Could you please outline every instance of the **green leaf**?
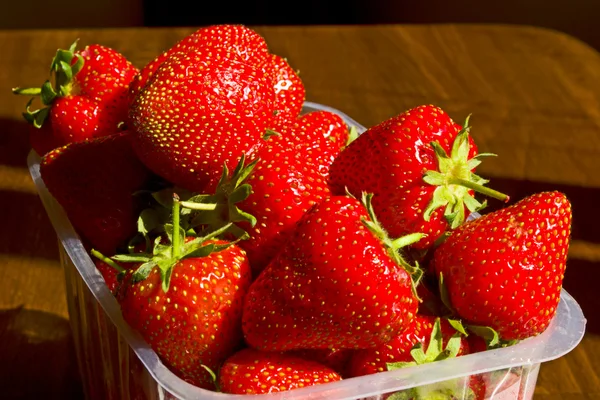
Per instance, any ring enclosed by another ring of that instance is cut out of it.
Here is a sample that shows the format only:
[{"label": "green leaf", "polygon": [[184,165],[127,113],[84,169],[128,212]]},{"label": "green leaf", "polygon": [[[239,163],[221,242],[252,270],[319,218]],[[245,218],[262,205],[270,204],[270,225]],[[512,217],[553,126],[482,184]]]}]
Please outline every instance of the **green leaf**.
[{"label": "green leaf", "polygon": [[385,398],[388,400],[421,400],[416,392],[415,389],[406,389],[408,390],[399,391],[392,394],[388,397]]},{"label": "green leaf", "polygon": [[476,200],[474,197],[467,193],[463,198],[464,203],[469,210],[469,211],[474,212],[478,211],[478,210],[482,209],[483,204]]},{"label": "green leaf", "polygon": [[464,335],[464,336],[468,336],[468,334],[461,322],[458,320],[451,319],[447,319],[447,320],[452,327],[457,331]]},{"label": "green leaf", "polygon": [[445,284],[444,279],[443,273],[440,272],[439,275],[438,284],[439,288],[440,298],[445,307],[453,314],[455,313],[451,303],[449,293]]},{"label": "green leaf", "polygon": [[451,169],[452,165],[452,160],[448,156],[444,149],[436,142],[432,142],[429,144],[433,147],[438,163],[438,167],[439,171],[447,171]]},{"label": "green leaf", "polygon": [[419,362],[419,360],[415,359],[416,362],[420,364],[434,360],[443,350],[443,339],[441,327],[441,323],[440,318],[436,318],[435,322],[430,335],[430,341],[427,350],[425,354],[426,360]]},{"label": "green leaf", "polygon": [[252,188],[251,185],[247,184],[242,184],[242,185],[238,187],[230,194],[229,201],[231,203],[238,203],[248,198],[252,192]]},{"label": "green leaf", "polygon": [[346,145],[347,146],[354,141],[359,137],[358,131],[356,127],[352,125],[349,130],[348,139]]},{"label": "green leaf", "polygon": [[439,361],[451,358],[455,358],[459,352],[461,347],[462,339],[460,334],[454,334],[450,339],[447,344],[445,349],[436,357],[434,361]]},{"label": "green leaf", "polygon": [[139,266],[135,272],[133,273],[132,278],[134,282],[138,282],[147,279],[147,278],[152,270],[156,265],[153,261],[148,261]]},{"label": "green leaf", "polygon": [[21,95],[34,96],[39,96],[41,93],[41,88],[22,88],[18,87],[12,89],[13,94]]},{"label": "green leaf", "polygon": [[415,362],[413,361],[411,362],[402,362],[386,363],[387,369],[390,371],[405,368],[414,366],[419,365]]},{"label": "green leaf", "polygon": [[453,143],[450,157],[454,160],[459,161],[467,161],[468,159],[469,148],[468,133],[468,129],[463,129],[456,137]]},{"label": "green leaf", "polygon": [[[427,362],[427,357],[423,350],[423,346],[422,343],[418,342],[410,351],[411,355],[417,364],[419,365],[423,364]],[[430,342],[429,347],[433,346]]]},{"label": "green leaf", "polygon": [[467,325],[467,329],[476,335],[484,339],[488,347],[488,348],[492,348],[496,346],[500,343],[499,333],[492,328],[485,326]]},{"label": "green leaf", "polygon": [[41,91],[41,99],[44,105],[50,105],[54,100],[57,96],[57,95],[52,86],[50,82],[51,81],[46,80],[42,86]]},{"label": "green leaf", "polygon": [[230,211],[230,221],[235,223],[236,222],[248,222],[252,228],[257,224],[257,219],[252,215],[239,209],[238,207],[232,207]]},{"label": "green leaf", "polygon": [[395,249],[399,249],[413,244],[419,241],[423,238],[427,236],[426,234],[422,233],[411,233],[413,234],[408,234],[399,238],[392,240],[392,247]]},{"label": "green leaf", "polygon": [[430,185],[439,186],[446,184],[444,175],[437,171],[435,171],[431,170],[424,173],[422,180]]},{"label": "green leaf", "polygon": [[213,243],[209,243],[211,244],[202,245],[199,247],[195,247],[195,248],[190,246],[190,250],[184,251],[184,256],[187,258],[201,258],[206,257],[214,252],[215,252],[215,244]]},{"label": "green leaf", "polygon": [[85,61],[83,57],[79,54],[74,55],[77,59],[77,61],[71,66],[71,70],[74,77],[83,67]]},{"label": "green leaf", "polygon": [[41,127],[48,116],[50,109],[49,107],[46,107],[36,111],[35,114],[34,122],[33,123],[36,128],[41,128]]},{"label": "green leaf", "polygon": [[125,262],[144,263],[149,261],[152,257],[152,255],[147,253],[136,253],[134,254],[118,254],[113,256],[112,259],[118,261]]},{"label": "green leaf", "polygon": [[271,129],[267,129],[265,132],[265,133],[262,138],[266,141],[270,139],[271,137],[276,136],[282,136],[280,133],[275,131]]},{"label": "green leaf", "polygon": [[137,226],[138,232],[145,236],[152,232],[158,228],[166,222],[164,219],[164,215],[161,216],[157,210],[150,208],[142,210],[139,216],[137,222]]},{"label": "green leaf", "polygon": [[430,202],[423,213],[423,217],[425,221],[429,221],[433,213],[439,208],[447,205],[454,202],[453,196],[449,188],[445,186],[438,186],[434,191],[432,198]]}]

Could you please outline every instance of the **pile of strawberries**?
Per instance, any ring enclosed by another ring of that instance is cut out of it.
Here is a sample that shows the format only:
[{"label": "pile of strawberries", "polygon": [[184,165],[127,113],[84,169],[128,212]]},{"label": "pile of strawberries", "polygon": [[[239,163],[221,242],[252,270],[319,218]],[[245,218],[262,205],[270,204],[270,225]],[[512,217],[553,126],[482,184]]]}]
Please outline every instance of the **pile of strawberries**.
[{"label": "pile of strawberries", "polygon": [[[230,393],[264,393],[281,391],[431,362],[508,345],[543,332],[557,313],[570,238],[571,210],[569,201],[559,192],[542,192],[487,214],[480,195],[508,203],[508,197],[485,186],[488,181],[474,173],[485,154],[478,151],[467,120],[461,127],[437,106],[423,105],[389,118],[358,136],[337,114],[321,110],[300,115],[306,92],[301,80],[285,59],[270,53],[263,38],[244,26],[220,25],[197,30],[139,70],[116,51],[99,45],[58,51],[50,69],[55,80],[37,88],[13,90],[32,97],[23,116],[32,124],[31,145],[41,157],[41,175],[48,189],[64,209],[121,306],[124,319],[141,334],[169,368],[182,379],[200,387]],[[473,377],[470,386],[472,399],[485,397],[486,380]],[[39,95],[44,107],[31,111],[33,99]],[[418,388],[401,398],[421,398]],[[446,389],[438,395],[459,396]],[[483,216],[468,219],[476,211]]]}]

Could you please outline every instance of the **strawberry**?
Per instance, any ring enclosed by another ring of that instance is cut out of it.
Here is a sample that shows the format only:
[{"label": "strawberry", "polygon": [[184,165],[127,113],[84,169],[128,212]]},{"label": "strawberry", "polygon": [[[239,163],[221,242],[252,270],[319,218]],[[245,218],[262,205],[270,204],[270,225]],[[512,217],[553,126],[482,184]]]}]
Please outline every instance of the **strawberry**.
[{"label": "strawberry", "polygon": [[455,228],[463,222],[468,211],[476,211],[485,206],[472,197],[472,190],[505,200],[506,196],[483,186],[486,181],[473,173],[474,169],[480,162],[479,158],[487,154],[477,155],[477,149],[469,134],[468,120],[463,130],[440,108],[429,105],[423,105],[407,111],[370,128],[350,144],[336,159],[330,169],[330,182],[332,193],[339,195],[348,190],[356,196],[365,191],[374,194],[374,209],[384,228],[394,237],[416,232],[421,232],[428,235],[411,247],[418,250],[428,249],[446,230]]},{"label": "strawberry", "polygon": [[347,374],[347,367],[354,352],[354,350],[348,349],[301,349],[288,352],[288,354],[294,355],[306,359],[318,362],[332,369],[344,378]]},{"label": "strawberry", "polygon": [[40,166],[41,176],[48,190],[63,208],[73,226],[83,239],[105,254],[114,254],[119,247],[125,244],[136,231],[136,221],[142,205],[133,193],[146,187],[152,179],[152,174],[136,157],[131,147],[129,139],[130,134],[126,131],[112,135],[69,144],[48,153],[43,157]]},{"label": "strawberry", "polygon": [[192,51],[174,54],[153,74],[152,78],[135,99],[130,114],[131,125],[134,129],[133,146],[140,159],[155,173],[178,186],[192,191],[209,193],[214,191],[224,164],[230,167],[243,155],[250,154],[263,144],[262,138],[273,115],[274,93],[265,72],[237,60],[227,50],[216,48],[200,52]]},{"label": "strawberry", "polygon": [[152,253],[113,255],[112,260],[141,264],[137,269],[128,271],[119,290],[118,297],[125,321],[138,331],[169,368],[177,375],[191,384],[204,388],[214,389],[214,383],[205,367],[215,371],[241,344],[242,337],[241,324],[242,301],[250,284],[251,277],[249,264],[243,251],[233,243],[213,239],[219,232],[204,237],[188,238],[180,225],[180,202],[175,198],[172,215],[174,220],[164,228],[169,242],[157,239]]},{"label": "strawberry", "polygon": [[[460,331],[454,328],[448,320],[430,316],[417,315],[403,332],[388,342],[377,347],[355,351],[349,364],[349,376],[360,376],[387,371],[388,364],[401,363],[408,363],[404,367],[415,361],[411,352],[416,345],[420,345],[426,355],[432,341],[438,348],[433,350],[446,349],[448,343],[457,347],[448,350],[455,356],[469,353],[468,343],[466,338],[459,335]],[[460,339],[454,343],[449,342],[456,335]],[[464,332],[464,329],[453,321],[452,323]],[[443,351],[438,351],[434,357],[438,357]],[[396,364],[389,369],[393,369],[402,365]],[[418,361],[423,364],[424,359]]]},{"label": "strawberry", "polygon": [[292,69],[287,60],[275,54],[271,54],[264,68],[273,80],[273,85],[276,97],[275,102],[276,119],[273,123],[274,127],[282,124],[282,122],[291,121],[298,117],[301,111],[305,98],[305,87],[297,72]]},{"label": "strawberry", "polygon": [[341,380],[341,376],[331,369],[317,362],[286,354],[263,352],[248,348],[240,351],[227,359],[220,370],[219,385],[222,392],[234,394],[261,394],[279,392]]},{"label": "strawberry", "polygon": [[[350,363],[349,370],[350,376],[359,376],[434,362],[469,354],[470,352],[464,329],[458,321],[437,318],[429,316],[416,316],[408,328],[400,335],[385,344],[375,348],[356,351]],[[464,399],[483,400],[485,393],[485,383],[478,375],[464,379],[456,379],[418,387],[395,393],[389,398],[422,399],[440,398],[449,399]]]},{"label": "strawberry", "polygon": [[161,54],[143,68],[140,73],[131,84],[130,95],[132,99],[143,89],[163,63],[172,56],[179,53],[202,52],[213,49],[224,49],[232,52],[240,62],[256,66],[268,64],[270,57],[266,42],[258,33],[244,26],[223,24],[204,27],[189,35],[177,43],[167,51]]},{"label": "strawberry", "polygon": [[326,181],[329,166],[348,138],[348,130],[341,117],[329,112],[314,112],[303,116],[293,123],[283,124],[278,128],[278,134],[269,138],[264,146],[257,152],[255,161],[245,166],[242,158],[231,177],[225,171],[214,195],[205,197],[207,202],[219,204],[217,210],[204,212],[196,221],[197,224],[206,224],[212,229],[218,229],[226,223],[233,222],[238,225],[232,227],[231,231],[237,238],[247,234],[247,239],[238,244],[246,251],[255,275],[262,271],[279,250],[295,227],[296,223],[309,208],[330,194]]},{"label": "strawberry", "polygon": [[78,142],[89,138],[105,136],[122,130],[120,125],[126,120],[128,108],[128,86],[138,71],[123,55],[112,49],[96,44],[90,45],[79,51],[75,51],[76,42],[67,50],[59,49],[51,65],[51,72],[55,79],[54,88],[48,80],[39,88],[16,88],[12,91],[17,94],[39,96],[46,107],[33,111],[29,110],[33,99],[28,103],[24,116],[38,131],[32,131],[30,138],[31,146],[42,156],[51,150],[72,142]]},{"label": "strawberry", "polygon": [[284,351],[298,349],[311,349],[342,348],[353,349],[368,348],[386,343],[405,329],[413,318],[417,307],[411,276],[401,265],[405,265],[398,252],[398,247],[421,236],[391,241],[378,224],[372,212],[369,195],[364,195],[363,203],[349,196],[329,197],[312,207],[300,220],[282,250],[252,284],[244,303],[243,326],[246,342],[252,347],[265,351]]},{"label": "strawberry", "polygon": [[451,305],[458,315],[472,325],[489,327],[496,331],[502,340],[520,340],[543,332],[555,314],[560,297],[570,239],[572,213],[570,203],[563,193],[557,192],[543,192],[528,197],[510,206],[482,216],[457,228],[434,253],[433,263],[436,274],[442,278]]}]

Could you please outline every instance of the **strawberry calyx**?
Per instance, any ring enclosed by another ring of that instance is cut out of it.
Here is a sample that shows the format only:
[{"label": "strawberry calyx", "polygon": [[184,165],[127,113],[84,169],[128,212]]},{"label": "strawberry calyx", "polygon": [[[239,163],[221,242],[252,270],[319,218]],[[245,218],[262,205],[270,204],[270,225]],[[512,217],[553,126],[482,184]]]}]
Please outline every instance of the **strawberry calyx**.
[{"label": "strawberry calyx", "polygon": [[461,345],[461,337],[466,333],[465,329],[461,326],[460,322],[455,320],[449,321],[453,327],[459,327],[458,332],[453,335],[448,341],[445,347],[443,345],[443,338],[440,318],[437,317],[431,332],[428,346],[426,351],[423,350],[423,344],[419,341],[410,351],[413,361],[403,362],[387,363],[388,370],[392,370],[430,363],[456,357],[460,351]]},{"label": "strawberry calyx", "polygon": [[423,215],[424,221],[429,221],[433,212],[441,207],[445,207],[444,215],[449,224],[451,229],[455,229],[466,220],[465,207],[471,212],[476,212],[482,209],[487,205],[487,201],[479,202],[469,192],[470,190],[505,202],[509,202],[509,196],[483,185],[490,182],[471,171],[481,163],[481,158],[496,155],[491,153],[481,153],[469,159],[469,134],[470,128],[468,116],[463,128],[457,135],[453,143],[450,155],[435,141],[430,143],[434,150],[438,164],[438,171],[430,170],[425,172],[423,179],[426,183],[436,186],[432,199],[425,210]]},{"label": "strawberry calyx", "polygon": [[[423,343],[419,342],[414,345],[410,352],[413,361],[403,362],[387,363],[387,369],[390,371],[444,360],[457,357],[461,347],[462,336],[466,336],[467,332],[459,321],[446,319],[457,332],[448,341],[444,347],[443,342],[443,337],[440,317],[436,319],[430,335],[429,343],[425,352],[423,349]],[[396,400],[407,400],[411,399],[428,400],[440,400],[452,398],[458,398],[455,394],[464,392],[463,386],[459,380],[451,380],[435,384],[427,385],[394,393],[389,399]]]},{"label": "strawberry calyx", "polygon": [[[215,208],[211,210],[196,210],[191,217],[190,224],[193,227],[203,227],[201,232],[212,232],[218,230],[231,235],[237,239],[243,240],[248,238],[249,234],[237,224],[241,222],[247,223],[253,228],[257,222],[256,218],[252,215],[238,208],[237,204],[247,199],[252,192],[251,184],[245,183],[247,179],[251,174],[258,161],[258,158],[245,166],[245,155],[242,155],[230,178],[228,167],[224,165],[223,172],[214,194],[210,195],[198,195],[194,197],[195,201],[202,203],[215,204]],[[228,227],[225,231],[221,231],[226,224]]]},{"label": "strawberry calyx", "polygon": [[182,204],[178,196],[173,194],[172,222],[163,226],[168,241],[165,245],[163,236],[157,236],[151,253],[119,254],[111,257],[113,261],[140,263],[141,265],[134,271],[132,277],[134,283],[146,279],[154,268],[158,267],[161,275],[162,287],[166,293],[169,289],[170,280],[174,268],[181,260],[189,258],[200,258],[226,249],[235,242],[230,242],[225,244],[205,243],[220,235],[229,228],[229,224],[203,237],[196,237],[190,241],[186,240],[186,232],[182,227],[180,221]]},{"label": "strawberry calyx", "polygon": [[[26,106],[26,110],[23,114],[24,119],[37,128],[41,128],[49,112],[49,107],[57,97],[65,97],[72,93],[73,85],[73,78],[82,68],[84,64],[84,58],[80,54],[76,54],[75,50],[78,40],[77,39],[68,50],[58,49],[50,67],[50,74],[54,76],[54,87],[49,79],[45,81],[40,88],[25,88],[17,87],[12,89],[14,94],[32,96]],[[46,107],[32,111],[30,108],[33,101],[36,97],[40,97],[42,104]]]},{"label": "strawberry calyx", "polygon": [[[401,249],[415,243],[427,235],[420,233],[413,233],[395,239],[391,239],[376,217],[372,204],[373,193],[369,193],[363,192],[361,201],[369,216],[369,219],[362,218],[362,223],[384,244],[390,257],[411,276],[413,294],[420,300],[417,294],[416,288],[420,282],[423,275],[423,271],[419,266],[417,261],[413,266],[404,258]],[[346,191],[348,196],[353,197],[347,189]]]},{"label": "strawberry calyx", "polygon": [[518,340],[507,340],[501,339],[497,331],[492,328],[488,326],[467,325],[467,329],[474,334],[482,338],[485,342],[488,350],[493,349],[508,347],[518,343]]}]

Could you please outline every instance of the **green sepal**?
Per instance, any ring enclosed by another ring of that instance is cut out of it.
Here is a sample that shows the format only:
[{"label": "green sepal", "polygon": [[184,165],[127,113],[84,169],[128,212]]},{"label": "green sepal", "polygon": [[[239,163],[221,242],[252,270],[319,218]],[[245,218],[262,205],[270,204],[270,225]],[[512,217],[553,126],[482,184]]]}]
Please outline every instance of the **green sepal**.
[{"label": "green sepal", "polygon": [[385,398],[388,400],[416,400],[418,395],[414,389],[406,389],[408,390],[404,390],[396,392],[392,394],[388,397]]},{"label": "green sepal", "polygon": [[52,87],[52,86],[49,80],[47,80],[42,86],[40,95],[42,101],[44,105],[50,105],[54,100],[57,96],[57,94]]},{"label": "green sepal", "polygon": [[156,263],[152,261],[148,261],[140,265],[132,275],[132,278],[133,282],[139,282],[144,280],[147,279],[152,270],[156,265]]},{"label": "green sepal", "polygon": [[461,321],[453,319],[447,319],[448,323],[457,331],[461,333],[462,335],[467,336],[468,336],[468,333],[465,328],[461,322]]},{"label": "green sepal", "polygon": [[41,88],[23,88],[17,87],[12,89],[13,94],[21,95],[34,96],[39,96],[41,93]]},{"label": "green sepal", "polygon": [[456,314],[456,313],[452,305],[450,298],[449,293],[445,284],[444,281],[443,273],[441,272],[439,273],[438,284],[440,298],[443,304],[449,312],[451,314]]},{"label": "green sepal", "polygon": [[[409,234],[403,237],[392,240],[379,222],[375,214],[372,204],[373,194],[364,192],[363,191],[361,201],[367,212],[369,219],[360,219],[364,226],[382,242],[390,256],[398,266],[402,267],[411,277],[412,292],[418,301],[421,301],[416,289],[423,275],[423,271],[418,264],[412,265],[405,260],[404,256],[401,252],[401,247],[412,244],[424,237],[425,235],[421,233],[417,233]],[[346,187],[346,192],[348,196],[355,198],[348,190]]]},{"label": "green sepal", "polygon": [[217,376],[213,370],[207,366],[203,364],[199,365],[206,370],[209,374],[212,380],[215,387],[216,392],[220,392],[221,391]]},{"label": "green sepal", "polygon": [[488,349],[495,348],[500,345],[500,339],[499,335],[497,331],[490,327],[485,326],[467,325],[467,329],[484,340],[486,344]]},{"label": "green sepal", "polygon": [[266,141],[270,139],[271,137],[276,136],[282,136],[280,133],[275,131],[271,129],[266,129],[266,130],[262,138],[262,139]]},{"label": "green sepal", "polygon": [[357,128],[353,125],[349,127],[348,139],[345,146],[347,146],[349,145],[359,137],[359,134]]}]

